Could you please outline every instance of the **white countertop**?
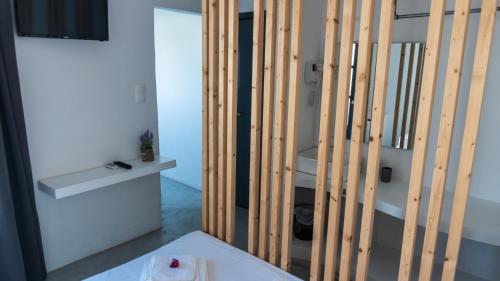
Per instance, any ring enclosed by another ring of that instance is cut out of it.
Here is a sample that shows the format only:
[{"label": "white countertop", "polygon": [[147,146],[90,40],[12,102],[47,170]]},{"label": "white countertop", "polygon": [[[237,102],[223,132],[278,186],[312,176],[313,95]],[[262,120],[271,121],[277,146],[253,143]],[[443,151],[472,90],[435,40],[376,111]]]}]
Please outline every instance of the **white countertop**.
[{"label": "white countertop", "polygon": [[64,175],[47,178],[39,180],[38,186],[40,190],[48,194],[56,199],[60,199],[112,185],[118,183],[145,176],[176,167],[176,160],[166,157],[156,155],[154,161],[150,162],[144,162],[140,159],[136,159],[131,161],[122,161],[133,166],[133,168],[129,170],[121,168],[114,170],[109,169],[105,167],[99,167]]},{"label": "white countertop", "polygon": [[[463,231],[463,237],[469,239],[493,245],[500,246],[500,207],[500,203],[473,197],[469,197],[468,206]],[[390,215],[404,220],[407,199],[408,183],[397,181],[393,181],[389,183],[378,182],[376,206],[377,210]],[[453,199],[453,193],[446,191],[444,197],[440,228],[440,232],[448,233]],[[425,226],[430,193],[430,187],[423,187],[419,221],[419,225]],[[296,182],[296,186],[315,189],[316,176],[297,171]],[[365,179],[363,174],[361,175],[359,190],[359,202],[363,203]],[[330,180],[328,185],[330,188]]]}]

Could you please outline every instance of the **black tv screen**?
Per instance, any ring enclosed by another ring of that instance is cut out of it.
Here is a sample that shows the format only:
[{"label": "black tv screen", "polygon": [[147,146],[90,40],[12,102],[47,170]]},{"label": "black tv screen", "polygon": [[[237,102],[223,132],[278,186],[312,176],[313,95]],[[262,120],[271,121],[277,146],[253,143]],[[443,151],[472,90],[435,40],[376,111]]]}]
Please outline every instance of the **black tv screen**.
[{"label": "black tv screen", "polygon": [[15,0],[17,28],[19,36],[58,38],[80,39],[106,41],[109,39],[108,32],[108,0]]}]

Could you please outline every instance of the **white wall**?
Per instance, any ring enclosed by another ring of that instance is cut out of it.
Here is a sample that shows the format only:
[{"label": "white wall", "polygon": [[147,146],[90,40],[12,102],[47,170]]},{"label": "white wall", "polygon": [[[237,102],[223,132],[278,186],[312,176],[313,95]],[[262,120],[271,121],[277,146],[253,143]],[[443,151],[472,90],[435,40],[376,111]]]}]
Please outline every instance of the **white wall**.
[{"label": "white wall", "polygon": [[162,172],[162,174],[170,178],[201,190],[201,186],[202,122],[202,88],[201,84],[202,46],[202,23],[200,14],[191,13],[155,8],[155,37],[156,71],[160,150],[161,154],[174,158],[177,162],[177,168],[172,170]]},{"label": "white wall", "polygon": [[[147,128],[157,133],[157,116],[154,63],[153,20],[153,4],[149,1],[123,0],[109,0],[109,26],[110,42],[16,37],[16,45],[22,92],[34,180],[99,166],[116,159],[125,160],[139,157],[138,135]],[[160,208],[159,175],[152,175],[147,177],[69,198],[56,200],[41,192],[35,186],[35,192],[47,267],[52,270],[86,256],[100,251],[160,227]],[[134,98],[134,87],[136,83],[145,83],[147,87],[147,101],[136,105]]]}]

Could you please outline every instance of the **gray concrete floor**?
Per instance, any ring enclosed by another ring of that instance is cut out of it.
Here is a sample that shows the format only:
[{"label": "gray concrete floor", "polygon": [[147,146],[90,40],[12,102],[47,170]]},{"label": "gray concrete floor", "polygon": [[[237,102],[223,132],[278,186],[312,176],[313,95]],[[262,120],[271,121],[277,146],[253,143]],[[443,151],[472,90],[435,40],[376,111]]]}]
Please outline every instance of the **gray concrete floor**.
[{"label": "gray concrete floor", "polygon": [[[51,272],[48,275],[47,281],[75,281],[84,279],[127,262],[154,250],[190,232],[201,229],[201,192],[193,188],[166,178],[162,177],[161,182],[162,200],[161,198],[162,210],[162,217],[163,227],[146,235],[83,259]],[[237,208],[236,213],[236,238],[235,245],[246,252],[247,242],[247,210],[241,208]],[[303,279],[308,279],[308,265],[302,263],[297,261],[292,261],[292,273],[297,276]]]}]

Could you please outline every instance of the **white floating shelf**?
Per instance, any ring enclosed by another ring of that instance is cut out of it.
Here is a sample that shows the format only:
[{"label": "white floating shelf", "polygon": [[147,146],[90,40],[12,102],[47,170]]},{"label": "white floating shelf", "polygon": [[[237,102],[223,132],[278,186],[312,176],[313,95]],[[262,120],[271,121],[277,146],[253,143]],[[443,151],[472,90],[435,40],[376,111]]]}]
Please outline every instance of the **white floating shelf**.
[{"label": "white floating shelf", "polygon": [[120,168],[115,170],[112,170],[105,167],[100,167],[59,176],[47,178],[39,180],[38,186],[40,190],[48,194],[56,199],[59,199],[98,189],[115,184],[127,181],[176,167],[176,160],[166,157],[156,155],[154,162],[144,162],[139,159],[125,162],[133,166],[130,170]]}]

